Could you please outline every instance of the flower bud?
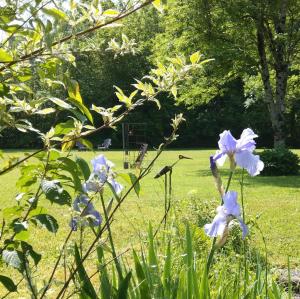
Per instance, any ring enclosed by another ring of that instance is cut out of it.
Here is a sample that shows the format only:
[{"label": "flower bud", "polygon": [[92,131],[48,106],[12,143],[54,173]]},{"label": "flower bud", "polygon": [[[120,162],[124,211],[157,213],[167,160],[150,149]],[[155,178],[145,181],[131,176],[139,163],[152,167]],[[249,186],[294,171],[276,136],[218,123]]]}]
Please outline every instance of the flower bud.
[{"label": "flower bud", "polygon": [[224,189],[223,187],[221,178],[215,161],[213,158],[213,156],[210,156],[210,168],[215,181],[216,187],[222,197],[224,194]]}]

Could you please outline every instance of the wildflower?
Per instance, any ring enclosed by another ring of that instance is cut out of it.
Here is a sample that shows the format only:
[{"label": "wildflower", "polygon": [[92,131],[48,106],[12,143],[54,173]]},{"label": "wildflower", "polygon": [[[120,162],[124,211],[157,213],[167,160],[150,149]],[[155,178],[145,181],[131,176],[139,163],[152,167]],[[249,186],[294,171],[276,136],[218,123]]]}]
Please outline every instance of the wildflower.
[{"label": "wildflower", "polygon": [[262,171],[264,167],[264,163],[260,160],[258,155],[254,155],[253,152],[256,146],[256,141],[255,143],[254,138],[259,137],[249,128],[244,129],[239,139],[237,140],[234,138],[229,130],[225,130],[224,132],[220,134],[220,138],[218,143],[220,150],[216,152],[214,156],[214,160],[218,162],[218,164],[222,166],[225,162],[227,155],[229,158],[231,163],[231,167],[233,170],[236,164],[243,168],[245,168],[251,176],[256,176]]},{"label": "wildflower", "polygon": [[79,215],[72,217],[72,218],[70,222],[70,226],[75,232],[77,229],[78,223],[80,223],[85,226],[87,225],[98,226],[102,223],[102,218],[100,214],[94,207],[90,200],[86,195],[82,194],[77,197],[76,198],[73,203],[73,208],[75,212]]},{"label": "wildflower", "polygon": [[93,171],[90,176],[88,180],[83,184],[83,190],[85,193],[90,192],[100,192],[102,189],[105,183],[107,182],[111,185],[115,192],[115,193],[119,195],[123,189],[123,186],[116,181],[115,182],[114,176],[114,172],[113,174],[112,168],[114,165],[111,161],[107,160],[104,155],[100,155],[91,161],[93,167]]},{"label": "wildflower", "polygon": [[222,236],[228,227],[229,223],[234,219],[238,220],[243,233],[243,237],[244,239],[248,232],[248,228],[241,218],[240,206],[237,202],[237,192],[233,191],[229,191],[223,196],[224,205],[217,207],[217,215],[214,217],[213,222],[204,226],[205,233],[209,236],[212,237]]}]

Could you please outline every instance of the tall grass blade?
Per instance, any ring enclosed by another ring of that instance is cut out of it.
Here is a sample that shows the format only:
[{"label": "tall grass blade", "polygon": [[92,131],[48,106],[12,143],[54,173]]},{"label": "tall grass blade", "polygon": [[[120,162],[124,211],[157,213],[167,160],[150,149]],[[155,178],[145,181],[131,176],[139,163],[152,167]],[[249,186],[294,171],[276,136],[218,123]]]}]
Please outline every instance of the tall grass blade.
[{"label": "tall grass blade", "polygon": [[82,264],[78,247],[76,243],[75,244],[75,259],[76,265],[78,269],[78,273],[80,281],[82,295],[83,297],[81,298],[89,298],[94,299],[98,298],[95,290]]},{"label": "tall grass blade", "polygon": [[129,272],[123,280],[121,281],[120,286],[118,290],[117,297],[115,298],[120,299],[127,299],[128,297],[128,291],[130,280],[132,276],[132,272]]},{"label": "tall grass blade", "polygon": [[135,251],[133,249],[133,254],[135,266],[136,273],[139,284],[138,287],[140,294],[141,298],[146,299],[151,299],[151,293],[149,287],[148,282],[145,275],[144,271],[137,255]]}]

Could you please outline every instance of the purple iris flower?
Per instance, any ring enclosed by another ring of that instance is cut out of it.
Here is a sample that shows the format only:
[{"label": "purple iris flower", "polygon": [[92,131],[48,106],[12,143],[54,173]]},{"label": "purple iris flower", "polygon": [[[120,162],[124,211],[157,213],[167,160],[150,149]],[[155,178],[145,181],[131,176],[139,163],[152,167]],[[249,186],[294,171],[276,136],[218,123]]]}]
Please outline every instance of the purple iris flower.
[{"label": "purple iris flower", "polygon": [[228,191],[223,197],[224,205],[217,207],[217,214],[211,223],[204,226],[205,233],[209,236],[212,237],[222,236],[226,227],[228,227],[229,223],[234,219],[238,220],[243,233],[243,238],[245,238],[248,232],[248,227],[243,221],[241,217],[240,205],[237,202],[237,192],[233,191]]},{"label": "purple iris flower", "polygon": [[220,138],[218,143],[220,150],[216,152],[214,156],[214,160],[218,162],[218,164],[222,166],[225,161],[227,156],[239,166],[246,169],[251,176],[256,176],[262,171],[264,167],[264,163],[260,159],[258,155],[254,155],[253,152],[256,146],[256,141],[255,143],[254,138],[259,137],[249,128],[244,129],[239,139],[237,140],[234,138],[229,130],[225,130],[224,132],[220,134]]},{"label": "purple iris flower", "polygon": [[88,180],[83,184],[83,191],[87,193],[88,192],[100,192],[102,189],[105,183],[107,182],[113,187],[115,192],[119,195],[123,189],[123,186],[116,181],[114,179],[114,174],[112,170],[112,168],[114,165],[111,161],[107,160],[104,155],[100,155],[91,161],[93,167],[93,171],[90,176]]},{"label": "purple iris flower", "polygon": [[[99,226],[102,222],[102,218],[99,212],[95,210],[95,209],[89,198],[86,195],[82,194],[77,197],[76,198],[73,203],[73,207],[74,211],[78,212],[79,216],[73,216],[70,222],[70,226],[75,232],[77,229],[79,221],[82,225],[86,225]],[[90,221],[85,221],[85,220],[89,220]]]},{"label": "purple iris flower", "polygon": [[115,166],[114,165],[111,161],[107,160],[105,156],[101,154],[102,155],[97,156],[96,158],[91,160],[91,161],[93,168],[93,172],[97,174],[100,174],[104,172],[104,173],[108,173],[111,168]]}]

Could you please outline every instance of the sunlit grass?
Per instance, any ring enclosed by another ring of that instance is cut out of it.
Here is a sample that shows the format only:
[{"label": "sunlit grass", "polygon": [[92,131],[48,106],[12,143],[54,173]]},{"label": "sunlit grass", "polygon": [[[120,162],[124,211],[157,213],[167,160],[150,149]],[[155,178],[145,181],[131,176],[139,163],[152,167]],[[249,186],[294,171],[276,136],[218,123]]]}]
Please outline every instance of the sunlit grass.
[{"label": "sunlit grass", "polygon": [[[174,198],[179,201],[185,199],[188,192],[196,189],[200,200],[211,200],[215,202],[218,198],[218,194],[215,189],[213,180],[209,171],[209,156],[215,150],[173,150],[164,152],[153,168],[151,173],[141,183],[142,189],[140,199],[133,193],[128,197],[115,217],[112,226],[118,253],[127,248],[136,245],[147,230],[148,222],[152,221],[154,227],[159,223],[164,211],[163,178],[157,179],[152,178],[163,166],[172,164],[177,158],[179,153],[190,157],[194,160],[183,160],[178,163],[173,172],[173,190]],[[300,195],[299,191],[300,183],[300,176],[295,177],[246,177],[245,182],[245,198],[247,218],[254,218],[259,215],[258,223],[266,238],[270,261],[277,266],[284,266],[287,261],[287,256],[291,256],[291,261],[294,266],[300,265]],[[59,231],[55,237],[45,230],[37,229],[30,236],[32,244],[36,244],[35,249],[43,255],[39,273],[46,278],[55,261],[61,244],[69,230],[70,208],[50,204],[46,201],[40,204],[48,208],[49,212],[57,218],[60,225]],[[0,201],[2,209],[15,203],[15,196],[18,192],[15,186],[18,175],[18,170],[14,170],[1,177]],[[119,151],[106,151],[105,156],[116,164],[116,169],[120,172],[124,171],[122,167],[123,152]],[[256,247],[263,248],[262,238],[256,233],[250,242]],[[239,182],[240,174],[238,170],[231,184],[231,189],[239,191]],[[73,152],[88,160],[100,153],[87,152]],[[25,153],[18,151],[5,153],[9,155],[22,155]],[[149,152],[146,158],[146,163],[154,156],[155,152]],[[222,171],[224,181],[226,180],[227,170]],[[100,202],[95,204],[100,206]],[[212,206],[212,211],[216,206]],[[299,155],[300,151],[296,151]]]}]

